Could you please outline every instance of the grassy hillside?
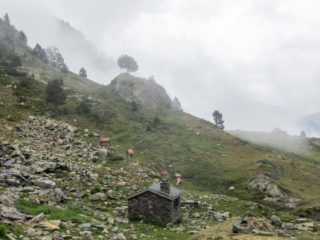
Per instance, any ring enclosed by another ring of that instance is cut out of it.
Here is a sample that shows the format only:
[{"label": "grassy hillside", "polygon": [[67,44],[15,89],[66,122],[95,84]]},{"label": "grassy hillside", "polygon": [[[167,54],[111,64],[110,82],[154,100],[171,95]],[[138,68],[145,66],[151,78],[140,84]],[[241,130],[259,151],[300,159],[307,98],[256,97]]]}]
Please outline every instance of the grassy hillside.
[{"label": "grassy hillside", "polygon": [[[3,104],[0,109],[1,121],[11,124],[25,117],[29,114],[50,114],[59,119],[70,122],[84,129],[88,128],[112,139],[112,145],[119,145],[119,154],[123,156],[127,147],[133,148],[135,152],[135,160],[152,164],[156,171],[168,170],[172,178],[175,172],[182,174],[184,179],[183,188],[198,189],[217,192],[223,192],[243,198],[256,198],[255,192],[249,192],[246,187],[249,181],[261,173],[268,173],[268,169],[263,169],[257,162],[265,161],[279,169],[281,177],[275,181],[284,189],[300,196],[307,202],[320,197],[320,190],[318,182],[320,174],[318,161],[313,161],[292,155],[272,151],[243,141],[215,127],[212,123],[181,112],[163,108],[149,110],[139,106],[137,111],[132,110],[132,103],[125,100],[112,91],[110,87],[98,84],[70,72],[63,73],[55,67],[42,61],[21,48],[16,51],[23,63],[19,70],[32,74],[39,83],[39,91],[28,95],[22,105],[14,95],[16,86],[24,77],[1,75],[0,97]],[[62,78],[68,94],[67,104],[58,107],[58,111],[53,111],[54,107],[45,103],[43,90],[47,82],[57,78]],[[81,102],[86,102],[90,108],[90,113],[78,113],[77,108]],[[97,144],[98,138],[90,135],[86,140]],[[231,186],[235,186],[234,192],[226,190]]]}]

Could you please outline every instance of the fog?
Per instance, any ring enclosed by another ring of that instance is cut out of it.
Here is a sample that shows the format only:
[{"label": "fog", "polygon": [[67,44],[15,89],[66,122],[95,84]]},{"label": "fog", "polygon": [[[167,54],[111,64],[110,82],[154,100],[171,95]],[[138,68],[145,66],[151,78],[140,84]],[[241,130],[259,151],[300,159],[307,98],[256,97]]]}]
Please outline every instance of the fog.
[{"label": "fog", "polygon": [[[56,45],[61,51],[69,68],[77,73],[81,65],[87,69],[89,78],[103,84],[108,84],[120,71],[115,64],[115,59],[122,54],[131,55],[137,60],[140,68],[135,75],[146,77],[153,75],[158,83],[164,86],[171,97],[177,96],[182,104],[183,109],[187,112],[212,121],[212,113],[216,108],[223,113],[226,128],[262,131],[269,131],[277,127],[293,134],[298,134],[301,130],[298,125],[299,120],[309,114],[320,111],[319,77],[320,73],[320,39],[318,10],[320,6],[320,2],[315,0],[245,0],[241,1],[233,0],[220,1],[216,0],[135,0],[70,0],[66,1],[32,0],[27,1],[7,0],[0,0],[1,4],[0,14],[9,13],[12,23],[27,34],[30,47],[38,42],[43,46]],[[60,28],[57,28],[57,18],[66,21],[77,31],[68,37],[62,36]],[[77,43],[77,35],[82,35],[81,43]],[[94,56],[99,56],[95,65]]]}]

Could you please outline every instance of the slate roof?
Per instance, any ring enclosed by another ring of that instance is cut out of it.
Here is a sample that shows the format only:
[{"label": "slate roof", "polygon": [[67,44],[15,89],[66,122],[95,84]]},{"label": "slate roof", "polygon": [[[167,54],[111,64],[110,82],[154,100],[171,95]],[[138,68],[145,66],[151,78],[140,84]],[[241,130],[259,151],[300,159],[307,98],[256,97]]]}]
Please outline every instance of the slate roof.
[{"label": "slate roof", "polygon": [[160,182],[154,184],[149,187],[148,188],[136,193],[137,194],[132,195],[127,198],[128,200],[141,194],[147,191],[149,191],[158,195],[162,197],[166,198],[170,200],[173,200],[178,197],[182,194],[182,191],[170,185],[170,194],[167,194],[161,191],[160,186]]}]

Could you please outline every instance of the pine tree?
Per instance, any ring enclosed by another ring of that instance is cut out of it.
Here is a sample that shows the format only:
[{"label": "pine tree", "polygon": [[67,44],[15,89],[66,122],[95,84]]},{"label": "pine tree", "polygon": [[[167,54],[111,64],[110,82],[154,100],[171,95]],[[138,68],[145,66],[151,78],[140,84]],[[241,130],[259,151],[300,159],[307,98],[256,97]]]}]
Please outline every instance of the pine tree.
[{"label": "pine tree", "polygon": [[82,67],[79,71],[79,75],[82,77],[87,78],[87,74],[86,70]]},{"label": "pine tree", "polygon": [[8,13],[5,13],[4,18],[4,22],[9,25],[10,25],[10,19]]},{"label": "pine tree", "polygon": [[215,110],[212,115],[213,115],[214,121],[216,126],[221,129],[224,129],[224,124],[223,117],[222,113],[221,113],[217,110]]},{"label": "pine tree", "polygon": [[117,60],[117,62],[120,68],[123,69],[127,69],[127,73],[130,72],[134,72],[138,70],[138,65],[136,61],[133,57],[126,55],[121,55]]}]

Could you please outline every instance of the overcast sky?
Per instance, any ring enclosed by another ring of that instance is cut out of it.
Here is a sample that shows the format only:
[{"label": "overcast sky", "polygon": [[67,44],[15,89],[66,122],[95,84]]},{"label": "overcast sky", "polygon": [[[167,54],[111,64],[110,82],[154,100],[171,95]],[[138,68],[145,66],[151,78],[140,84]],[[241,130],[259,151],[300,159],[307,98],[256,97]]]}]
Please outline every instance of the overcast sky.
[{"label": "overcast sky", "polygon": [[[279,127],[292,133],[300,132],[295,123],[305,115],[320,111],[320,80],[320,1],[314,0],[170,0],[22,0],[0,0],[0,14],[9,13],[12,23],[27,34],[31,46],[42,39],[42,45],[48,44],[43,36],[50,30],[50,18],[56,17],[66,20],[78,29],[106,55],[114,59],[124,53],[135,57],[140,67],[136,75],[146,77],[153,75],[158,83],[164,86],[171,97],[178,96],[185,111],[212,121],[212,113],[216,108],[224,114],[226,129],[269,130]],[[112,81],[112,76],[106,79],[98,78],[93,80],[106,84]]]}]

